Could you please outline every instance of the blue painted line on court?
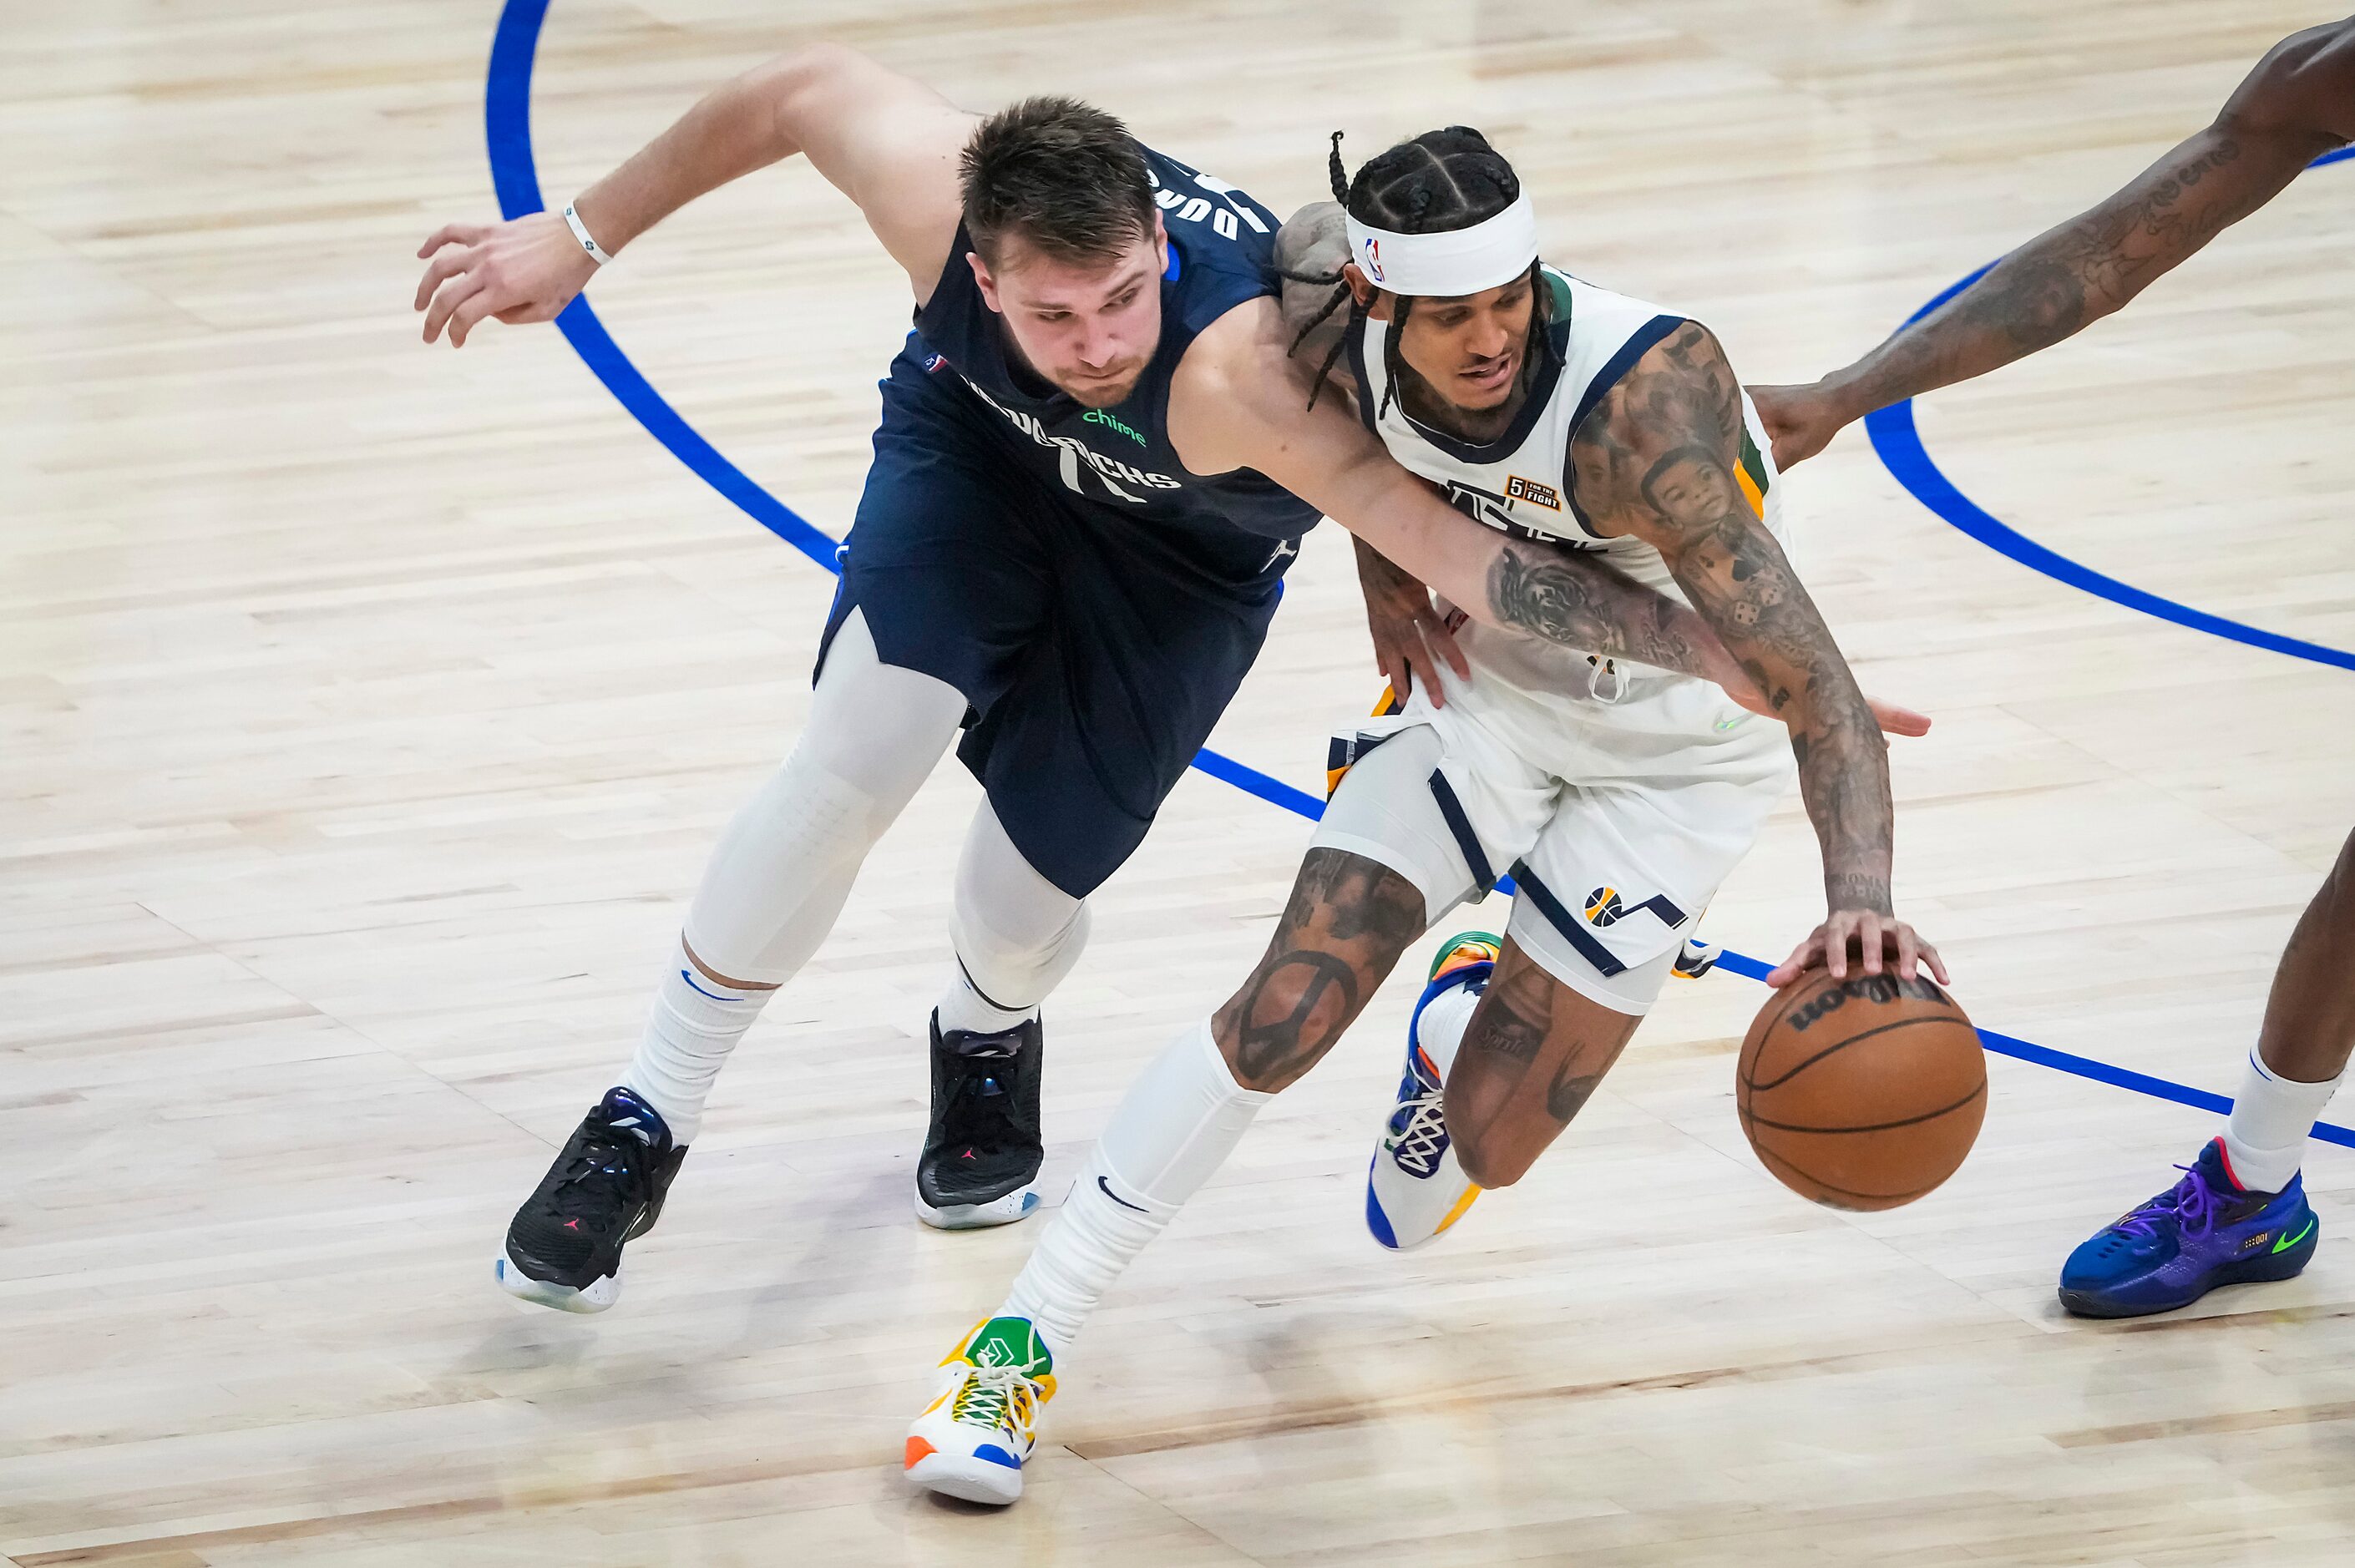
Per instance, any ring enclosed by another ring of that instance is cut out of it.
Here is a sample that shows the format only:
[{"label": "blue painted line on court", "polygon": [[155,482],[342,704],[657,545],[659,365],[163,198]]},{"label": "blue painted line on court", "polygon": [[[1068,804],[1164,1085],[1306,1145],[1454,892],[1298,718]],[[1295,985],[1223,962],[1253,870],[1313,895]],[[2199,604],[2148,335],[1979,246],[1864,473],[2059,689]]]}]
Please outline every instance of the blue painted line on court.
[{"label": "blue painted line on court", "polygon": [[[773,496],[718,452],[675,411],[626,358],[581,296],[559,315],[556,323],[590,369],[655,438],[697,474],[762,524],[830,572],[839,573],[837,542]],[[485,128],[494,186],[504,217],[544,210],[529,128],[529,95],[536,48],[549,0],[506,0],[495,34],[485,93]],[[2231,1108],[2226,1097],[1982,1029],[1980,1041],[1991,1052],[2183,1105],[2221,1112]],[[1321,819],[1325,804],[1314,796],[1205,747],[1193,764],[1200,771],[1309,820]],[[1762,981],[1773,966],[1728,949],[1720,956],[1718,968]],[[2320,1140],[2355,1149],[2355,1130],[2318,1122],[2313,1135]],[[1923,309],[1927,312],[1977,278],[1975,273]],[[1500,879],[1498,890],[1512,893],[1510,879]]]},{"label": "blue painted line on court", "polygon": [[[2250,646],[2342,669],[2355,670],[2355,653],[2275,632],[2188,606],[2085,567],[2010,527],[1977,504],[1935,465],[1920,438],[1911,399],[1872,412],[1864,421],[1870,444],[1886,468],[1914,498],[1958,530],[2015,561],[2070,587],[2150,616]],[[1958,281],[1916,310],[1904,324],[1913,325],[1979,280],[1998,263],[1988,263]],[[2318,167],[2355,155],[2355,146],[2317,159],[2309,167]]]},{"label": "blue painted line on court", "polygon": [[[595,376],[654,437],[728,500],[823,567],[837,574],[837,542],[775,498],[720,454],[667,403],[617,346],[584,295],[577,298],[557,317],[556,326]],[[545,210],[531,140],[529,94],[537,46],[549,0],[510,0],[501,14],[494,38],[485,98],[485,129],[495,190],[503,217]]]}]

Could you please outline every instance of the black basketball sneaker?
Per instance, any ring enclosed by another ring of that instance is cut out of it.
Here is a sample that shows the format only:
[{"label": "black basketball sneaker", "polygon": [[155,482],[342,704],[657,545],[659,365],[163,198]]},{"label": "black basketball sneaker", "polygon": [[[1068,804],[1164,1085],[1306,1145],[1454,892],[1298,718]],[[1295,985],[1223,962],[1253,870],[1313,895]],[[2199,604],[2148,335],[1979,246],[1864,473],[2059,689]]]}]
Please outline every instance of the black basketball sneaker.
[{"label": "black basketball sneaker", "polygon": [[503,1289],[523,1300],[581,1314],[602,1311],[617,1300],[623,1244],[652,1228],[687,1149],[675,1146],[663,1118],[627,1087],[615,1086],[588,1113],[532,1195],[514,1215],[494,1273]]},{"label": "black basketball sneaker", "polygon": [[916,1212],[923,1223],[943,1229],[980,1228],[1025,1218],[1038,1204],[1032,1184],[1042,1160],[1039,1101],[1043,1041],[1040,1022],[1035,1017],[1009,1030],[989,1034],[954,1029],[943,1036],[935,1013],[930,1028],[932,1090],[930,1130],[918,1167]]}]

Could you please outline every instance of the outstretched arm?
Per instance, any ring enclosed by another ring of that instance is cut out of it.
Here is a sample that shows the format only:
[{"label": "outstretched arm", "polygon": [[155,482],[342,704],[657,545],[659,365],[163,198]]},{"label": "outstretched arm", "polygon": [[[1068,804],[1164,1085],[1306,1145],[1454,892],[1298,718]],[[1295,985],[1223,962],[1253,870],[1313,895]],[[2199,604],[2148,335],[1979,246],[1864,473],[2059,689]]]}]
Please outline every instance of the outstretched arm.
[{"label": "outstretched arm", "polygon": [[2017,249],[1976,282],[1850,366],[1807,386],[1754,387],[1751,394],[1772,437],[1777,466],[1785,468],[1821,450],[1842,426],[1881,407],[1988,372],[2063,339],[2122,307],[2153,281],[2284,189],[2314,157],[2355,138],[2355,18],[2296,34],[2276,46],[2239,86],[2212,124],[2182,142],[2130,184],[2097,206]]},{"label": "outstretched arm", "polygon": [[[1302,207],[1283,226],[1276,245],[1283,328],[1293,376],[1302,387],[1321,376],[1329,383],[1318,401],[1346,402],[1355,397],[1355,384],[1334,352],[1350,319],[1347,309],[1332,309],[1347,248],[1339,204],[1320,201]],[[1378,662],[1403,696],[1401,674],[1420,676],[1435,705],[1440,699],[1435,660],[1444,658],[1463,674],[1463,657],[1434,616],[1424,583],[1387,558],[1359,528],[1356,547]],[[1766,697],[1693,612],[1649,592],[1623,611],[1595,605],[1588,620],[1611,619],[1604,636],[1618,637],[1622,615],[1631,613],[1672,630],[1674,645],[1657,649],[1667,658],[1687,657],[1686,662],[1667,662],[1595,641],[1584,649],[1709,678],[1753,712],[1774,715]],[[1524,551],[1494,585],[1515,612],[1537,613],[1540,602],[1577,592],[1592,573],[1617,574],[1585,560],[1545,583],[1538,581],[1537,558]],[[1924,715],[1895,704],[1867,698],[1877,722],[1888,734],[1926,735],[1931,723]],[[1513,552],[1499,550],[1498,564]]]},{"label": "outstretched arm", "polygon": [[[839,45],[815,45],[783,55],[714,90],[648,145],[580,195],[573,207],[591,237],[610,256],[694,197],[798,153],[806,156],[820,174],[858,204],[884,248],[908,274],[919,302],[927,297],[946,261],[959,217],[957,157],[975,121],[927,88]],[[549,320],[581,291],[597,266],[559,214],[538,212],[501,224],[450,224],[431,236],[418,253],[431,261],[415,296],[431,343],[447,327],[454,347],[486,316],[515,323]]]},{"label": "outstretched arm", "polygon": [[1880,973],[1884,942],[1895,947],[1899,973],[1913,979],[1917,953],[1944,980],[1935,951],[1894,916],[1891,885],[1893,818],[1884,743],[1847,663],[1785,554],[1736,481],[1743,428],[1740,388],[1716,341],[1700,324],[1687,322],[1653,347],[1619,380],[1573,435],[1570,460],[1578,494],[1600,532],[1639,537],[1658,549],[1692,603],[1789,725],[1805,800],[1821,844],[1828,916],[1823,926],[1777,974],[1793,974],[1819,951],[1835,975],[1844,975],[1849,940],[1859,939],[1864,970]]},{"label": "outstretched arm", "polygon": [[1483,622],[1531,632],[1575,648],[1717,680],[1743,678],[1692,611],[1574,552],[1519,541],[1473,522],[1444,503],[1430,486],[1398,465],[1351,413],[1327,399],[1308,409],[1305,380],[1286,357],[1280,315],[1273,299],[1263,297],[1239,305],[1198,336],[1173,378],[1169,408],[1170,437],[1187,468],[1200,474],[1252,468],[1311,503],[1392,562]]},{"label": "outstretched arm", "polygon": [[[1337,398],[1308,408],[1306,377],[1284,352],[1286,337],[1274,301],[1263,297],[1236,307],[1197,338],[1172,381],[1169,418],[1172,440],[1189,470],[1203,474],[1253,468],[1315,505],[1385,558],[1486,624],[1526,632],[1579,650],[1713,681],[1753,711],[1774,712],[1761,688],[1700,615],[1581,553],[1517,539],[1474,522],[1444,503],[1431,486],[1401,467]],[[1893,733],[1923,734],[1929,721],[1892,704],[1879,711]]]}]

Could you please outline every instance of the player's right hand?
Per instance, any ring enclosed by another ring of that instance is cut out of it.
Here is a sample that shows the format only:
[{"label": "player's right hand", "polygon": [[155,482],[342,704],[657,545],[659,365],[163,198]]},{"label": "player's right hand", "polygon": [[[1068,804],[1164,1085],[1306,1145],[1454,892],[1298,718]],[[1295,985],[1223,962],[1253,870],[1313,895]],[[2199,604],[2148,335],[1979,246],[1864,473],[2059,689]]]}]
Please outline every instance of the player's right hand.
[{"label": "player's right hand", "polygon": [[1845,980],[1852,966],[1863,974],[1877,975],[1890,969],[1907,980],[1916,980],[1920,969],[1926,968],[1941,984],[1949,983],[1947,971],[1935,948],[1906,923],[1886,911],[1854,907],[1831,909],[1823,922],[1785,960],[1766,976],[1767,984],[1779,989],[1796,981],[1807,969],[1824,965],[1835,979]]},{"label": "player's right hand", "polygon": [[414,309],[426,313],[423,340],[432,344],[447,329],[453,347],[462,347],[474,325],[489,316],[512,324],[551,320],[581,291],[599,264],[577,242],[560,215],[540,211],[499,224],[447,224],[426,240],[417,255],[430,261],[415,295]]},{"label": "player's right hand", "polygon": [[1773,456],[1778,471],[1786,470],[1822,450],[1849,419],[1817,383],[1802,386],[1759,386],[1746,388],[1771,440]]},{"label": "player's right hand", "polygon": [[1360,581],[1377,662],[1401,704],[1419,686],[1434,707],[1444,705],[1439,662],[1444,660],[1462,678],[1469,679],[1470,665],[1424,584],[1369,548],[1359,550]]}]

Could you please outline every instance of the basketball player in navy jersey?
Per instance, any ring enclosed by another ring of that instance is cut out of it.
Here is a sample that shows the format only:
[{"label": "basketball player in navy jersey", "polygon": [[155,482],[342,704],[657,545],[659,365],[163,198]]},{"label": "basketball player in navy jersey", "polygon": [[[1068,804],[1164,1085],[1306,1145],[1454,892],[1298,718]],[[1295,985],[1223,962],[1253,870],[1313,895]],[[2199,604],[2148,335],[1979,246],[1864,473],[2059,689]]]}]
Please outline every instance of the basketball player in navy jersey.
[{"label": "basketball player in navy jersey", "polygon": [[[2296,33],[2271,50],[2233,92],[2212,124],[2187,139],[2114,196],[2017,249],[1974,284],[1859,360],[1807,386],[1752,388],[1779,464],[1793,464],[1820,450],[1841,427],[1879,408],[1984,374],[2058,342],[2118,309],[2227,228],[2277,196],[2313,159],[2355,140],[2355,18]],[[2179,1181],[2081,1244],[2063,1265],[2059,1298],[2071,1312],[2095,1317],[2132,1317],[2184,1307],[2220,1285],[2290,1277],[2305,1269],[2319,1240],[2299,1173],[2311,1128],[2343,1077],[2355,1043],[2355,835],[2350,835],[2317,895],[2292,931],[2226,1128],[2202,1149]]]},{"label": "basketball player in navy jersey", "polygon": [[1138,144],[1114,117],[1068,99],[1033,99],[983,120],[847,48],[798,49],[722,87],[561,213],[442,228],[423,245],[425,337],[463,344],[479,323],[550,320],[610,257],[693,196],[798,152],[854,201],[913,290],[916,325],[886,379],[874,458],[823,641],[809,725],[787,760],[728,828],[697,892],[634,1061],[576,1131],[511,1225],[496,1271],[511,1294],[570,1311],[599,1311],[616,1298],[623,1245],[654,1224],[725,1056],[832,927],[863,858],[963,727],[959,754],[986,789],[955,873],[954,976],[932,1017],[933,1116],[916,1179],[919,1215],[949,1228],[1018,1220],[1035,1203],[1041,1001],[1080,955],[1090,893],[1131,853],[1255,657],[1300,537],[1324,512],[1480,619],[1749,690],[1749,683],[1691,611],[1561,551],[1485,531],[1440,503],[1343,411],[1301,407],[1268,266],[1276,221],[1240,190]]}]

